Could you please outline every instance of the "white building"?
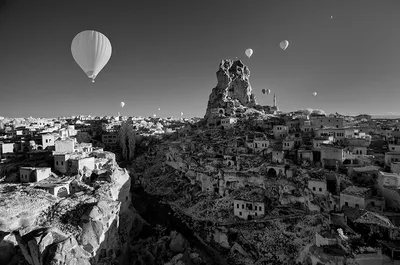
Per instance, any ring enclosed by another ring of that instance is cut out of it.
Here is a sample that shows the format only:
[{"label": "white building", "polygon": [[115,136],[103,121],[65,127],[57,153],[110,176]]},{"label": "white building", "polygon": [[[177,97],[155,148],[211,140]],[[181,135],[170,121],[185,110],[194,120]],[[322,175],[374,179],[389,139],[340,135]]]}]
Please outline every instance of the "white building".
[{"label": "white building", "polygon": [[390,187],[400,189],[400,174],[396,173],[389,173],[380,171],[378,174],[378,186],[381,188],[386,187]]},{"label": "white building", "polygon": [[49,167],[21,167],[20,170],[20,181],[23,182],[38,182],[49,177],[51,173],[51,168]]},{"label": "white building", "polygon": [[221,119],[221,126],[223,126],[225,128],[229,128],[234,127],[234,126],[237,122],[237,118],[232,117],[229,117]]}]

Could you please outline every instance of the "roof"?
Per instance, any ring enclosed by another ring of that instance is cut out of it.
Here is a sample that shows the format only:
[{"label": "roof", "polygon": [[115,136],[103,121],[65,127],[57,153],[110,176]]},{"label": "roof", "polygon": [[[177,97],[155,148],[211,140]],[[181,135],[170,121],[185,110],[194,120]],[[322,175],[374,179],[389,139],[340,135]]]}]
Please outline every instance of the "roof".
[{"label": "roof", "polygon": [[347,206],[343,206],[342,210],[345,215],[352,221],[354,221],[358,219],[360,217],[366,212],[368,212],[365,210],[357,209]]},{"label": "roof", "polygon": [[369,166],[354,168],[352,169],[356,172],[363,172],[378,171],[379,169],[379,167],[370,165]]},{"label": "roof", "polygon": [[375,224],[383,227],[392,228],[396,228],[387,217],[382,216],[374,212],[367,211],[354,221],[354,222],[358,223],[367,224],[372,225],[370,224]]},{"label": "roof", "polygon": [[363,197],[369,190],[370,192],[370,188],[359,187],[355,186],[350,186],[341,192],[341,193],[350,195]]},{"label": "roof", "polygon": [[28,170],[32,170],[32,171],[34,170],[43,171],[52,169],[49,167],[22,167],[19,169]]},{"label": "roof", "polygon": [[253,189],[252,189],[249,188],[241,190],[244,191],[234,199],[239,200],[250,201],[259,202],[264,202],[265,198],[265,196],[263,190],[259,188]]},{"label": "roof", "polygon": [[396,177],[399,178],[400,176],[400,174],[398,173],[391,173],[380,171],[379,173],[384,176]]}]

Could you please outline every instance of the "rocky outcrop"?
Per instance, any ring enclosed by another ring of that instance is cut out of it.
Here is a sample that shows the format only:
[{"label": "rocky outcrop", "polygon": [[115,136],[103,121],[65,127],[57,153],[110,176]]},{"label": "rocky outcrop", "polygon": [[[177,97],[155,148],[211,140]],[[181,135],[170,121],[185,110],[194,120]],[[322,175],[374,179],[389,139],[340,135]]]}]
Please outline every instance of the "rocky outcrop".
[{"label": "rocky outcrop", "polygon": [[[29,186],[3,184],[0,188],[7,191],[7,196],[0,197],[0,230],[8,232],[15,231],[14,233],[23,255],[28,263],[33,265],[58,264],[112,264],[112,261],[118,262],[124,255],[133,235],[138,234],[143,225],[143,220],[131,205],[130,184],[131,180],[127,171],[116,166],[109,169],[103,180],[95,181],[90,189],[82,190],[66,198],[58,198],[47,193]],[[1,256],[0,259],[9,259],[9,256]],[[7,245],[2,247],[8,251]]]},{"label": "rocky outcrop", "polygon": [[216,74],[218,82],[216,87],[212,89],[209,99],[205,116],[205,119],[213,118],[215,115],[219,115],[219,110],[223,108],[223,113],[228,116],[235,116],[235,109],[242,107],[255,107],[257,104],[255,96],[253,93],[249,80],[250,75],[250,71],[247,66],[243,64],[240,60],[234,61],[229,59],[225,60],[222,60],[220,64],[219,69]]},{"label": "rocky outcrop", "polygon": [[22,236],[18,231],[14,233],[21,250],[27,262],[31,265],[59,264],[60,265],[90,265],[89,259],[91,255],[81,247],[74,236],[69,236],[56,228],[40,228]]}]

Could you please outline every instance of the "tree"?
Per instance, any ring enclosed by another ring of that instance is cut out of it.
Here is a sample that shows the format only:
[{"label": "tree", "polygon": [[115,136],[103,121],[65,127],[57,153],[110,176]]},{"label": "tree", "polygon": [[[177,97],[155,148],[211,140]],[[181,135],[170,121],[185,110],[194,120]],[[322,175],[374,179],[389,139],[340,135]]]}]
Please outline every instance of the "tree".
[{"label": "tree", "polygon": [[119,142],[121,149],[122,156],[124,160],[133,160],[135,154],[136,140],[136,133],[132,125],[125,122],[121,126],[118,136],[119,138]]}]

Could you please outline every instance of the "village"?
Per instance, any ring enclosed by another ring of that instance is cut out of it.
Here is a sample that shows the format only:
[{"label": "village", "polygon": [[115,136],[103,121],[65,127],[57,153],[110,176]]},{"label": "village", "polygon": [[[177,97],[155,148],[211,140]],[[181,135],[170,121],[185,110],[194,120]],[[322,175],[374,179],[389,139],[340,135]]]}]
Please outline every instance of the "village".
[{"label": "village", "polygon": [[[28,125],[15,127],[12,122],[3,123],[3,134],[0,146],[4,180],[8,182],[30,183],[37,188],[45,190],[54,196],[66,197],[80,190],[78,182],[90,185],[93,180],[102,177],[102,173],[117,161],[115,154],[107,150],[117,152],[120,144],[118,133],[122,122],[129,123],[136,132],[136,137],[146,139],[151,138],[160,142],[149,146],[144,156],[138,158],[137,164],[145,166],[146,162],[140,160],[162,159],[164,163],[157,163],[159,170],[149,178],[145,171],[134,180],[153,193],[164,195],[175,207],[194,219],[211,221],[220,226],[231,227],[246,224],[267,222],[271,220],[297,218],[321,215],[329,220],[325,227],[313,235],[313,245],[329,255],[347,255],[355,253],[368,260],[384,255],[394,261],[400,259],[400,163],[400,131],[396,127],[399,122],[388,120],[373,120],[368,114],[354,117],[321,114],[316,111],[301,111],[283,114],[274,105],[270,114],[260,115],[254,112],[242,118],[225,117],[223,111],[210,122],[203,124],[189,120],[178,120],[155,118],[144,119],[115,117],[108,120],[97,118],[79,117],[55,120],[38,120]],[[170,179],[177,182],[186,181],[183,186],[167,187]],[[228,243],[221,236],[213,239],[223,245]],[[70,174],[80,176],[74,181],[64,176]],[[363,242],[363,247],[350,241]],[[19,165],[17,172],[14,165]]]},{"label": "village", "polygon": [[[346,116],[338,114],[328,115],[316,110],[306,110],[283,114],[278,111],[275,96],[274,105],[267,114],[246,111],[243,117],[226,117],[223,109],[213,110],[217,115],[203,127],[188,125],[173,136],[165,136],[166,140],[150,148],[146,159],[155,159],[155,168],[146,170],[138,179],[148,190],[168,199],[175,207],[196,220],[211,221],[214,225],[227,228],[248,225],[248,230],[255,229],[251,224],[267,223],[274,220],[320,218],[324,224],[311,233],[313,250],[324,264],[336,256],[354,256],[359,261],[382,263],[386,259],[396,264],[400,259],[400,171],[398,167],[400,153],[398,120],[373,120],[370,115]],[[225,235],[216,235],[214,240],[227,248],[231,248]],[[254,235],[247,237],[248,241],[255,241]],[[166,166],[159,162],[164,159]]]}]

